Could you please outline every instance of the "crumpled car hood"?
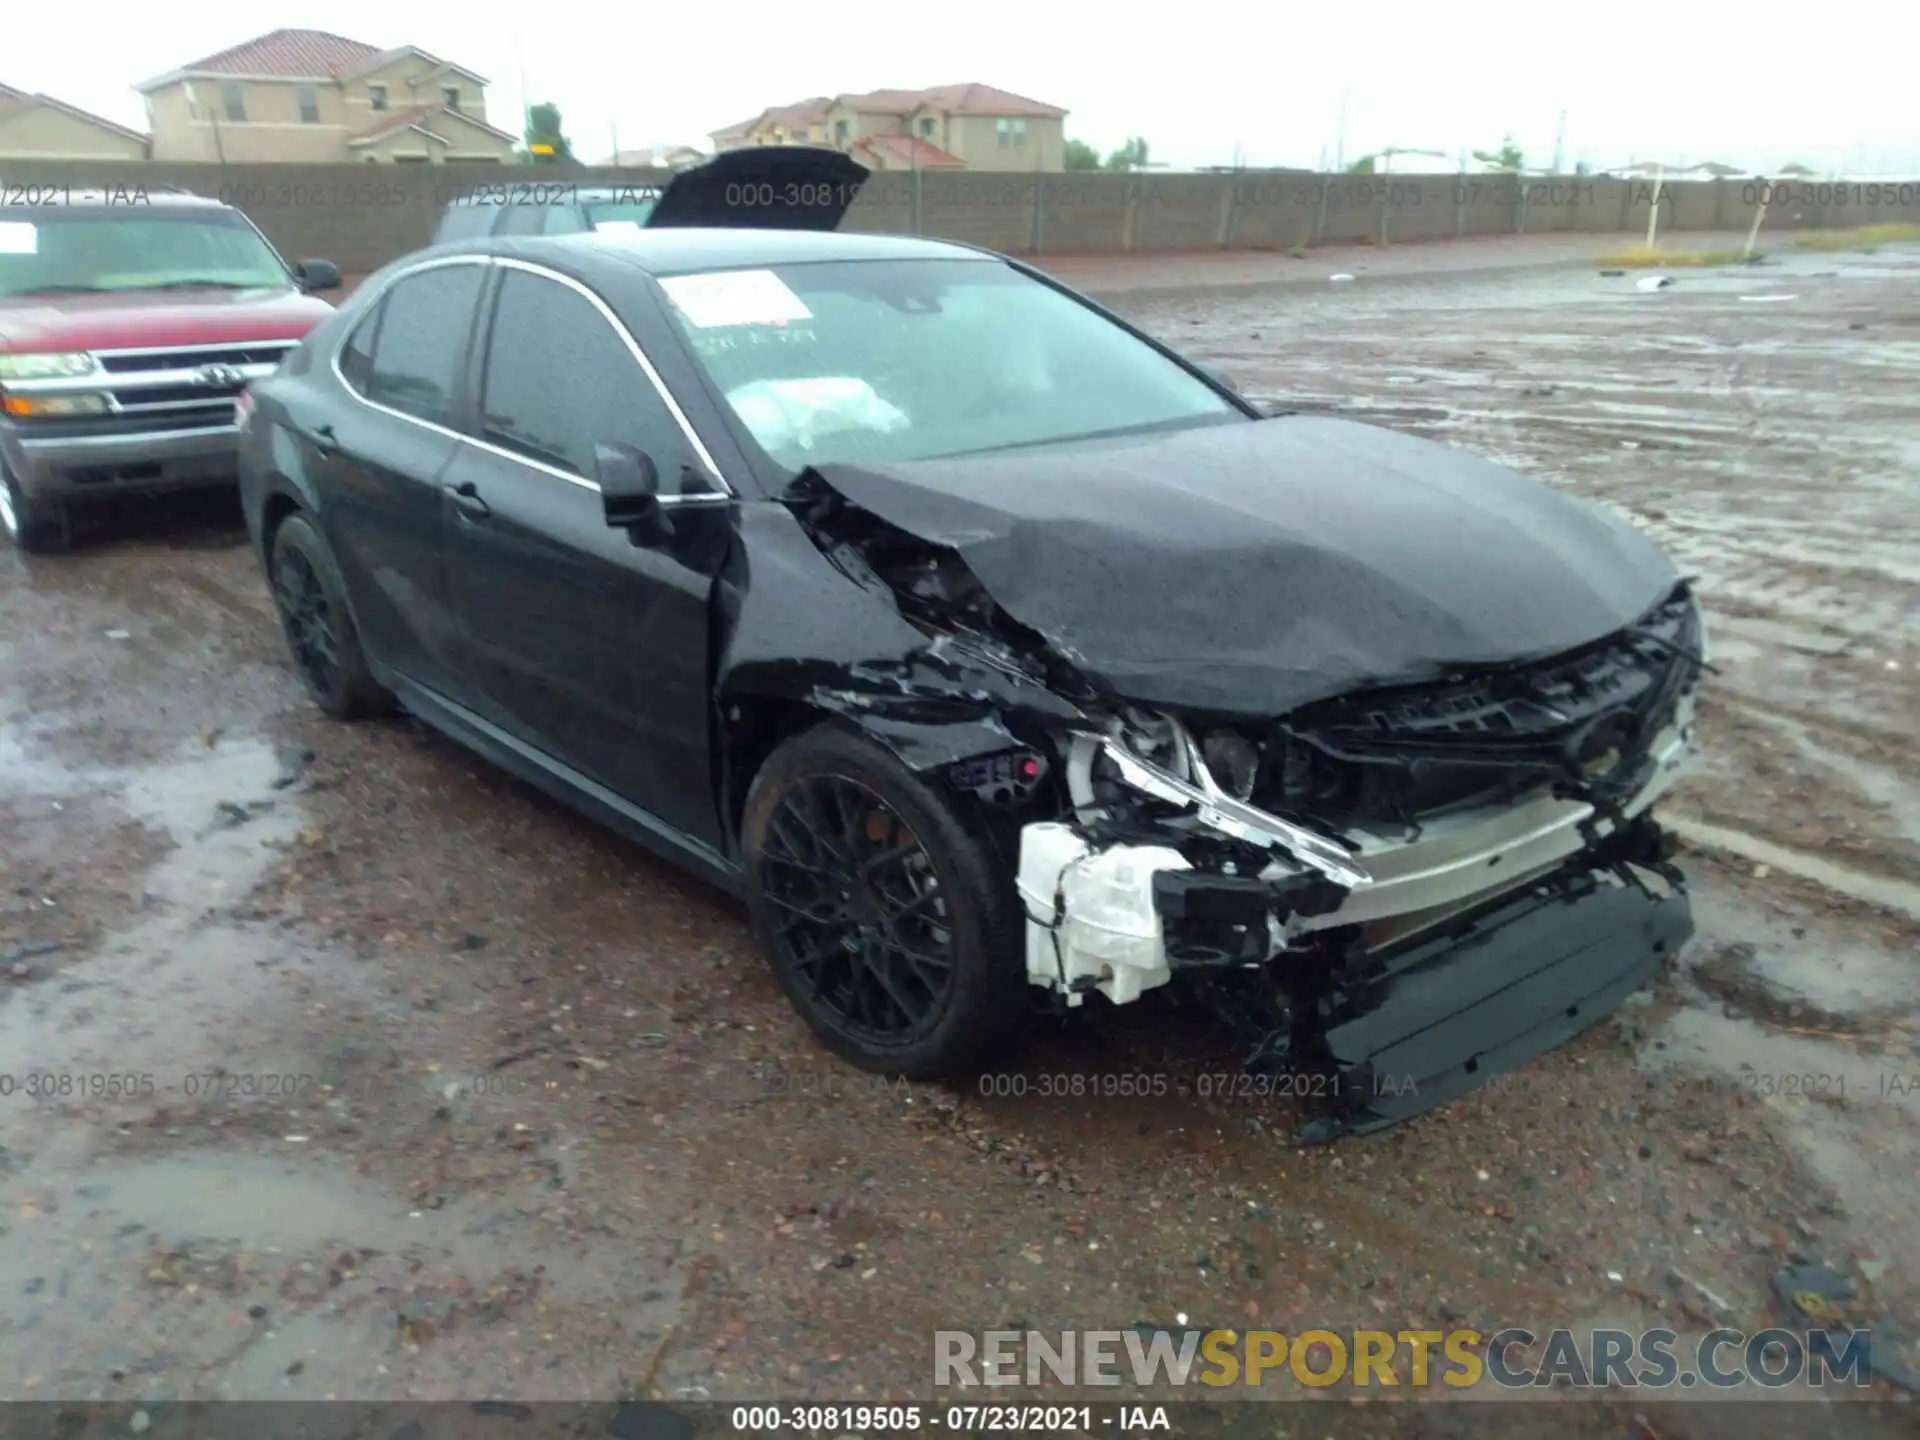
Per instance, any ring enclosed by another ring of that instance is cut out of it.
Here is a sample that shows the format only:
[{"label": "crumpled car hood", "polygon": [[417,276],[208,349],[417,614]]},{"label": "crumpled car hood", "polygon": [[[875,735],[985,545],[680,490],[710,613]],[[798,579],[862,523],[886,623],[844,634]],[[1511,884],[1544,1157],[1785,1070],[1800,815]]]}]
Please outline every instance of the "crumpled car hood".
[{"label": "crumpled car hood", "polygon": [[1176,709],[1268,717],[1354,689],[1432,681],[1459,669],[1535,660],[1586,645],[1635,622],[1680,581],[1671,561],[1621,515],[1459,450],[1374,426],[1327,417],[1288,417],[872,468],[828,464],[812,472],[845,500],[910,536],[955,551],[1000,609],[1042,638],[1093,685],[1127,701]]}]

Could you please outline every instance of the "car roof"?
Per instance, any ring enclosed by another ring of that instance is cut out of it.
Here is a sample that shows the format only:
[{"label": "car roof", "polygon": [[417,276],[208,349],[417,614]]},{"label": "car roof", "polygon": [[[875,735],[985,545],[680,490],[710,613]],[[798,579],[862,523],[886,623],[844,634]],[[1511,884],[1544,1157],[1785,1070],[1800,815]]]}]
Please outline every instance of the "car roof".
[{"label": "car roof", "polygon": [[548,237],[486,237],[434,247],[438,253],[497,253],[550,262],[562,268],[590,271],[604,265],[640,269],[653,275],[810,262],[955,259],[998,260],[991,252],[952,242],[882,234],[746,228],[663,227],[618,234],[595,232]]},{"label": "car roof", "polygon": [[[215,198],[197,195],[168,186],[137,182],[108,189],[70,189],[58,184],[0,186],[6,197],[0,199],[0,207],[10,211],[23,208],[44,212],[55,209],[88,209],[147,210],[162,208],[228,210],[232,207]],[[39,192],[58,192],[59,198],[57,205],[38,197]]]}]

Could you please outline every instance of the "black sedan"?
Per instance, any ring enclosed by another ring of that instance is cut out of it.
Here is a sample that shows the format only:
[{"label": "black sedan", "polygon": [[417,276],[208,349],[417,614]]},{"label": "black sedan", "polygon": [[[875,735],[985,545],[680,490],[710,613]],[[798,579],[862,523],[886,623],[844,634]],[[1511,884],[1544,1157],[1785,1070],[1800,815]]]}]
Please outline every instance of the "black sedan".
[{"label": "black sedan", "polygon": [[1448,447],[1332,417],[1262,414],[1216,377],[1026,265],[951,243],[799,230],[652,226],[629,233],[475,240],[418,253],[375,275],[254,394],[244,445],[244,505],[300,676],[325,712],[345,720],[403,710],[746,899],[760,946],[793,1003],[826,1043],[857,1066],[919,1079],[965,1071],[1020,1032],[1030,1016],[1175,985],[1244,1033],[1250,1065],[1316,1076],[1314,1135],[1366,1128],[1425,1108],[1582,1030],[1650,977],[1691,930],[1685,885],[1648,810],[1687,760],[1705,643],[1698,605],[1670,564],[1625,518]]}]

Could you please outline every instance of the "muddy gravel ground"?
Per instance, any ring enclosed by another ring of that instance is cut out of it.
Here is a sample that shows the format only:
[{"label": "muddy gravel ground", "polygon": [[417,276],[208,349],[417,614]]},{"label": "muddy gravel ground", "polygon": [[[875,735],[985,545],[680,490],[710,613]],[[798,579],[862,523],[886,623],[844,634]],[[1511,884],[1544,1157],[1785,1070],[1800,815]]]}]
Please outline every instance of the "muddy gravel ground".
[{"label": "muddy gravel ground", "polygon": [[[1020,1072],[961,1087],[878,1085],[833,1064],[810,1042],[751,948],[739,908],[404,719],[343,728],[318,718],[290,673],[256,564],[226,499],[125,507],[73,556],[0,565],[0,1399],[713,1399],[929,1396],[935,1329],[1182,1326],[1759,1328],[1783,1317],[1772,1276],[1794,1257],[1826,1261],[1852,1277],[1851,1323],[1920,1322],[1919,816],[1914,759],[1920,536],[1920,256],[1886,253],[1682,276],[1657,293],[1588,270],[1365,276],[1355,282],[1117,299],[1144,326],[1235,373],[1265,403],[1360,415],[1478,451],[1626,507],[1702,578],[1718,665],[1705,710],[1708,757],[1669,808],[1690,827],[1699,935],[1661,983],[1580,1039],[1474,1096],[1376,1137],[1299,1150],[1288,1100],[1216,1093],[1236,1057],[1211,1025],[1161,996],[1044,1031]],[[1398,1434],[1378,1406],[1274,1410],[1265,1435]],[[1900,1434],[1900,1411],[1820,1405],[1812,1434]],[[1701,1406],[1661,1435],[1759,1434],[1747,1413]],[[1555,1406],[1556,1432],[1621,1435],[1620,1419],[1591,1406]]]}]

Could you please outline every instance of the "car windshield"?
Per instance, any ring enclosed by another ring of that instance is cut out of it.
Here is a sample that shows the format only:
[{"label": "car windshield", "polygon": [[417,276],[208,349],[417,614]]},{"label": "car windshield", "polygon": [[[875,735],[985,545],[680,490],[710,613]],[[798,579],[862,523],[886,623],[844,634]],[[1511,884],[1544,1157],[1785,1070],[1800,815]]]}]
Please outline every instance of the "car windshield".
[{"label": "car windshield", "polygon": [[1078,301],[996,260],[986,259],[811,263],[664,277],[661,282],[692,351],[747,430],[777,465],[793,470],[824,463],[903,461],[1246,418],[1243,412],[1174,361]]},{"label": "car windshield", "polygon": [[107,292],[200,286],[226,288],[289,287],[293,282],[281,260],[237,212],[213,209],[165,212],[142,204],[82,209],[38,207],[0,211],[0,295]]}]

